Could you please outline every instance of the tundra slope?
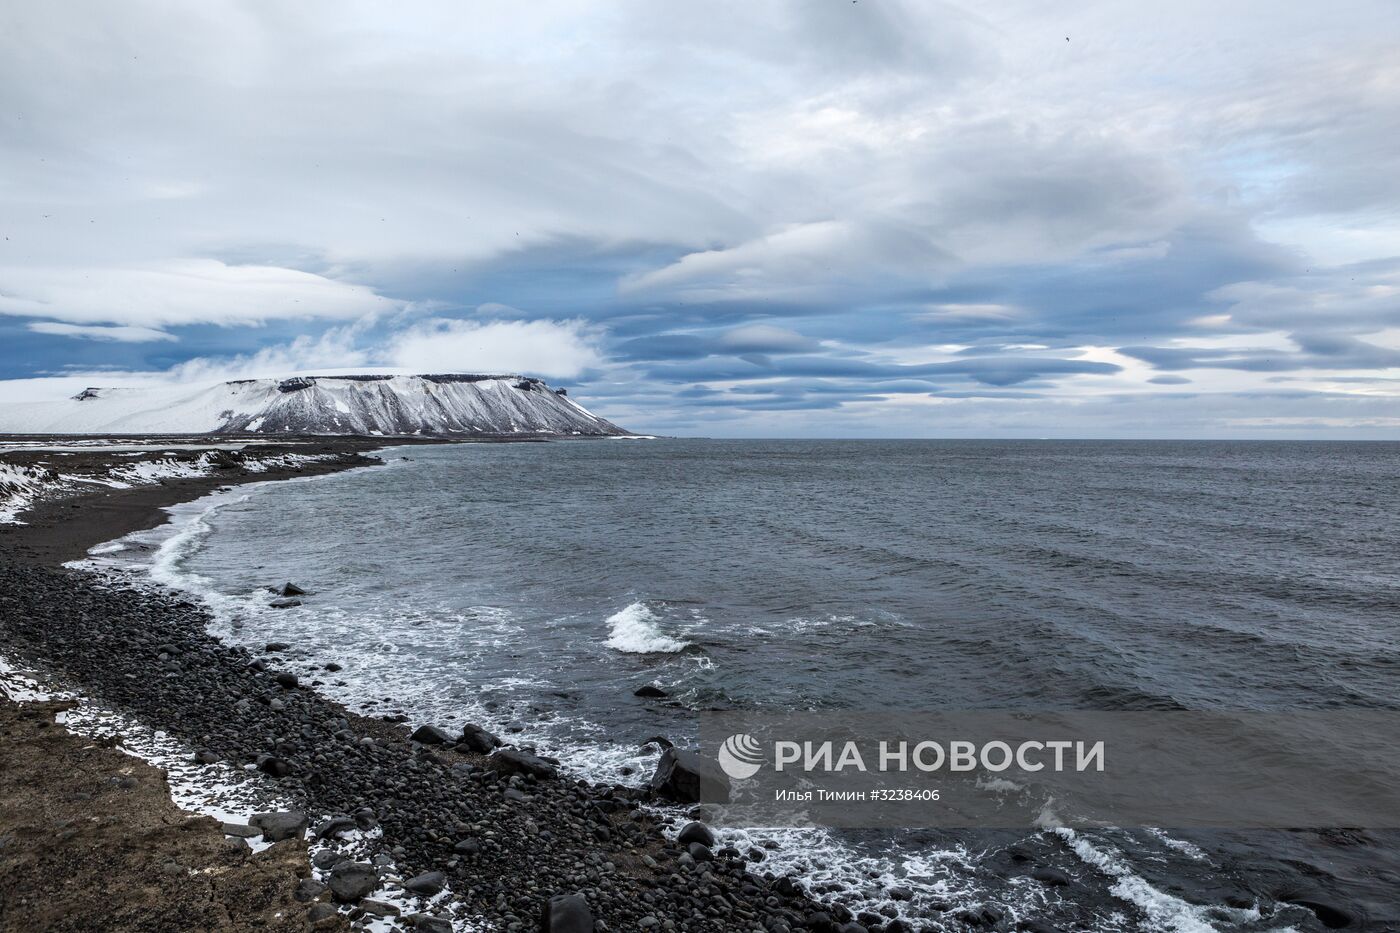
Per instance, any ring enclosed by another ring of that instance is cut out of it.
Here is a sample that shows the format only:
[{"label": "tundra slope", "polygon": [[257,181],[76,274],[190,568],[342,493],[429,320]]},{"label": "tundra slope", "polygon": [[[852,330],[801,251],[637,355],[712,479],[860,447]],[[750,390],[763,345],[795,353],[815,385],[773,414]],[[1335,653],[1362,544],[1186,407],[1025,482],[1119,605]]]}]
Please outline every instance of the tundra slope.
[{"label": "tundra slope", "polygon": [[58,434],[278,434],[424,436],[514,435],[615,436],[629,433],[570,400],[563,389],[552,389],[540,379],[515,375],[301,376],[284,379],[239,380],[196,389],[186,387],[125,389],[91,388],[62,401],[0,405],[0,432]]}]

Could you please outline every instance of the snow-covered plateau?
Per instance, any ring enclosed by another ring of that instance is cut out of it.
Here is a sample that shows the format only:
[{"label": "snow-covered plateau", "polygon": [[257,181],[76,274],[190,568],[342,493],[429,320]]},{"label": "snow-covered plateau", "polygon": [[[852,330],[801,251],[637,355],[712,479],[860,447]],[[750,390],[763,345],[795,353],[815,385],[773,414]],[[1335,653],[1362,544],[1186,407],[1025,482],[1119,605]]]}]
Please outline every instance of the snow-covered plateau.
[{"label": "snow-covered plateau", "polygon": [[619,436],[629,433],[570,400],[563,389],[552,389],[540,379],[515,375],[311,376],[231,381],[204,387],[90,388],[67,400],[0,404],[0,434],[270,434],[440,436],[521,434]]}]

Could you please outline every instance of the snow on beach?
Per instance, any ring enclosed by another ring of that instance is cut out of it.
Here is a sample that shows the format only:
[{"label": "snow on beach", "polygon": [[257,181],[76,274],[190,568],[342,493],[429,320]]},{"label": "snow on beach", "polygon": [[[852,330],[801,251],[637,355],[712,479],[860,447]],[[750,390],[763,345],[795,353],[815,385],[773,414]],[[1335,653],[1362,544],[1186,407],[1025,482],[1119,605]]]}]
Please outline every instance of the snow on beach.
[{"label": "snow on beach", "polygon": [[56,471],[47,468],[0,463],[0,524],[13,524],[20,523],[18,515],[33,504],[36,499],[48,492],[55,492],[61,488],[61,480]]},{"label": "snow on beach", "polygon": [[327,459],[326,455],[286,453],[265,457],[247,457],[221,449],[205,451],[193,457],[171,453],[153,458],[109,464],[97,473],[82,474],[63,472],[48,464],[24,465],[0,462],[0,524],[23,524],[22,513],[42,500],[72,493],[85,484],[121,488],[156,484],[168,479],[204,477],[214,474],[217,470],[235,467],[244,472],[263,473],[270,470],[289,469]]}]

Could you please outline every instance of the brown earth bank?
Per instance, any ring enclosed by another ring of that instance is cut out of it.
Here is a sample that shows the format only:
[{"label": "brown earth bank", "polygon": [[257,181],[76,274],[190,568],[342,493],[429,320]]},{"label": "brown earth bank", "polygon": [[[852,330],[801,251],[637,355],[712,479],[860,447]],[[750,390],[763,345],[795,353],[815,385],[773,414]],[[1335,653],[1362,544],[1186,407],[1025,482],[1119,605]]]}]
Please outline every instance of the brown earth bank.
[{"label": "brown earth bank", "polygon": [[[296,933],[313,929],[310,904],[293,897],[300,880],[312,874],[304,845],[295,840],[282,841],[255,855],[242,839],[226,838],[215,820],[180,811],[171,801],[165,773],[104,743],[73,735],[54,722],[55,713],[71,704],[54,702],[20,704],[0,699],[0,918],[0,931],[7,933],[138,933],[188,933],[194,931]],[[333,913],[313,926],[317,930],[345,929],[340,915]]]}]

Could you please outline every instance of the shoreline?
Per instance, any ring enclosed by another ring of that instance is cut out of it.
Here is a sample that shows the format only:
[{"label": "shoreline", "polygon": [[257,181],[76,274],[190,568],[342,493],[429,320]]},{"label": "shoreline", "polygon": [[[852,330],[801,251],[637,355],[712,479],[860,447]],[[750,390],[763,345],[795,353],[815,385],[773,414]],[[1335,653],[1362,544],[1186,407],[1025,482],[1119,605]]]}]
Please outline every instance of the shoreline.
[{"label": "shoreline", "polygon": [[[599,921],[599,930],[877,930],[895,933],[913,928],[887,917],[863,916],[859,927],[847,910],[810,901],[795,881],[754,872],[764,854],[674,843],[670,817],[650,810],[651,790],[579,781],[526,745],[504,756],[448,736],[355,714],[316,691],[320,674],[290,670],[273,645],[261,655],[224,644],[206,631],[210,615],[181,594],[132,588],[120,577],[54,566],[85,556],[88,548],[165,522],[163,507],[194,500],[226,486],[327,473],[381,462],[365,456],[369,450],[401,445],[401,438],[358,439],[343,445],[320,438],[332,460],[299,468],[173,480],[152,486],[86,491],[44,502],[0,534],[0,584],[0,634],[15,659],[77,687],[92,699],[189,744],[201,760],[259,774],[303,812],[316,835],[355,837],[364,863],[326,849],[316,853],[316,884],[326,885],[338,872],[367,874],[377,887],[436,872],[453,893],[451,908],[440,904],[434,913],[398,918],[372,900],[344,899],[337,917],[358,929],[446,931],[450,918],[499,928],[592,929],[568,925],[562,916],[579,907]],[[322,888],[316,903],[334,903]]]},{"label": "shoreline", "polygon": [[[0,524],[0,554],[27,564],[55,567],[86,557],[91,547],[137,532],[158,527],[170,519],[165,508],[192,501],[224,487],[328,474],[354,468],[383,465],[373,452],[401,443],[369,438],[316,438],[249,444],[255,460],[286,455],[323,458],[286,466],[274,466],[257,472],[235,468],[216,470],[205,475],[166,478],[154,483],[123,488],[102,485],[83,476],[83,470],[94,470],[112,461],[112,454],[100,447],[72,453],[62,464],[78,471],[80,485],[42,498],[20,513],[21,524]],[[0,454],[0,460],[22,466],[53,461],[52,451],[39,447]],[[223,447],[207,441],[194,449],[195,454]],[[151,453],[165,452],[179,446],[152,445]]]}]

